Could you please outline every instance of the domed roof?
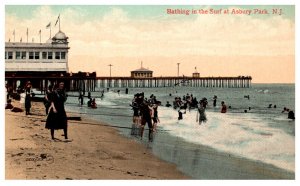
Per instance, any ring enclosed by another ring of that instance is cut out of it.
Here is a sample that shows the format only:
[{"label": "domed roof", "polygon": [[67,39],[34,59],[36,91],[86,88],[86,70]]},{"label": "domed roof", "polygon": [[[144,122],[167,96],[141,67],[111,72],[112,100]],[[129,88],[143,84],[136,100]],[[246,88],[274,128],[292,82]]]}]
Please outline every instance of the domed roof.
[{"label": "domed roof", "polygon": [[56,40],[65,40],[69,38],[65,35],[65,33],[61,31],[60,31],[59,32],[55,34],[55,36],[51,39]]},{"label": "domed roof", "polygon": [[50,38],[45,42],[48,43],[52,43],[53,40]]},{"label": "domed roof", "polygon": [[150,70],[142,67],[139,69],[137,69],[130,72],[154,72]]}]

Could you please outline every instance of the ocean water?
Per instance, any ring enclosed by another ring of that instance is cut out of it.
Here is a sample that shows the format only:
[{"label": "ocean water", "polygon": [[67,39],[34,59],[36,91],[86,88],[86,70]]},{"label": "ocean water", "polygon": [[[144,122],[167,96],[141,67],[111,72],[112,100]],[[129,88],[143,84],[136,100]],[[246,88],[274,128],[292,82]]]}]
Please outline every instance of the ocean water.
[{"label": "ocean water", "polygon": [[[180,170],[196,179],[201,178],[208,179],[216,177],[216,171],[223,171],[218,178],[248,178],[250,173],[244,173],[236,170],[228,171],[228,167],[237,166],[231,162],[231,165],[224,165],[227,170],[207,170],[203,171],[203,167],[211,166],[216,163],[215,158],[203,157],[203,153],[201,153],[201,147],[206,146],[206,154],[215,151],[225,154],[224,158],[231,155],[240,158],[248,159],[255,162],[268,164],[281,169],[290,173],[295,173],[295,121],[287,118],[287,113],[280,113],[285,106],[295,112],[295,84],[255,84],[250,88],[201,88],[191,87],[141,88],[129,89],[129,94],[125,94],[125,89],[121,89],[120,95],[116,91],[117,89],[106,91],[102,100],[99,97],[101,92],[92,92],[92,97],[96,97],[98,109],[90,109],[85,105],[81,108],[78,104],[77,92],[70,92],[66,106],[67,112],[74,112],[92,119],[108,123],[113,126],[119,129],[120,133],[126,136],[144,144],[151,149],[153,153],[162,159],[176,164]],[[132,116],[133,112],[129,105],[133,98],[133,94],[143,92],[148,99],[152,93],[163,103],[158,109],[158,113],[160,121],[153,143],[149,143],[147,137],[147,132],[142,140],[130,136],[130,129],[132,122]],[[183,116],[183,120],[177,121],[178,112],[172,108],[163,107],[168,100],[171,104],[176,96],[182,97],[188,93],[191,94],[199,100],[205,96],[208,100],[208,105],[206,112],[208,121],[200,126],[196,121],[196,110],[187,111]],[[221,114],[220,109],[221,101],[225,101],[226,105],[231,107],[226,114]],[[215,94],[218,97],[216,109],[212,105],[212,99]],[[206,162],[200,161],[201,157],[208,160]],[[250,99],[244,98],[245,95],[249,95]],[[251,178],[257,178],[254,174]],[[85,104],[89,99],[85,99]],[[271,103],[272,108],[268,108]],[[228,164],[230,161],[224,161]]]}]

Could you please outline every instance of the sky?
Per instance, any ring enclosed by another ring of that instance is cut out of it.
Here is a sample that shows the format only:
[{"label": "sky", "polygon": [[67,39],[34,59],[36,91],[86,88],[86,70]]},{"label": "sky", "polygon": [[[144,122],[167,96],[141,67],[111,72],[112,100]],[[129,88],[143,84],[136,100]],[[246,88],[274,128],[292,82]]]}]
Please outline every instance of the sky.
[{"label": "sky", "polygon": [[[144,67],[154,71],[154,76],[177,76],[177,63],[180,63],[180,75],[191,76],[196,67],[201,77],[214,76],[252,76],[252,83],[295,83],[295,6],[287,5],[244,6],[232,5],[205,6],[197,5],[121,5],[70,5],[66,6],[60,5],[37,5],[5,5],[5,41],[13,40],[13,31],[18,42],[21,37],[25,40],[27,27],[29,31],[29,41],[39,42],[39,30],[42,29],[42,42],[46,42],[50,35],[49,29],[45,26],[51,21],[52,29],[52,38],[58,31],[58,27],[54,25],[60,13],[61,29],[69,38],[69,72],[85,71],[90,72],[96,71],[98,76],[109,76],[110,69],[109,64],[113,65],[111,69],[112,76],[130,76],[130,71],[140,68],[142,60]],[[166,9],[179,10],[214,10],[214,14],[168,14]],[[233,10],[251,11],[251,15],[243,14],[233,14]],[[282,14],[272,14],[273,9],[282,9]],[[255,13],[255,9],[260,10],[267,10],[269,14],[259,14],[259,11]],[[225,14],[225,10],[229,10],[229,14]]]}]

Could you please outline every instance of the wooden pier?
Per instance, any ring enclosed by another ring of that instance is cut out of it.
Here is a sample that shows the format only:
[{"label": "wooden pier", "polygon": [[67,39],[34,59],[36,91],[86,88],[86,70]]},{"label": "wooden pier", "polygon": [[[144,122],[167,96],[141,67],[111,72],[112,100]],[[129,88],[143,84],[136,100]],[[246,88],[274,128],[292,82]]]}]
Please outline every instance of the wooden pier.
[{"label": "wooden pier", "polygon": [[51,74],[50,73],[41,75],[42,74],[10,74],[6,73],[5,78],[6,82],[13,90],[17,90],[17,86],[24,87],[27,81],[31,81],[33,87],[42,92],[45,91],[50,84],[52,85],[56,84],[61,81],[65,82],[65,86],[68,91],[75,91],[92,92],[96,90],[96,88],[145,88],[168,87],[185,87],[183,86],[192,87],[199,87],[222,88],[247,88],[251,87],[252,76],[224,77],[190,77],[186,76],[180,77],[149,77],[145,78],[125,77],[97,77],[95,72],[91,73],[81,72],[78,73]]},{"label": "wooden pier", "polygon": [[240,76],[236,77],[157,77],[143,78],[121,77],[96,77],[96,87],[101,88],[109,87],[116,88],[126,88],[124,87],[133,88],[144,88],[167,87],[181,86],[200,87],[204,87],[227,88],[247,88],[251,87],[251,83],[252,77],[250,76]]}]

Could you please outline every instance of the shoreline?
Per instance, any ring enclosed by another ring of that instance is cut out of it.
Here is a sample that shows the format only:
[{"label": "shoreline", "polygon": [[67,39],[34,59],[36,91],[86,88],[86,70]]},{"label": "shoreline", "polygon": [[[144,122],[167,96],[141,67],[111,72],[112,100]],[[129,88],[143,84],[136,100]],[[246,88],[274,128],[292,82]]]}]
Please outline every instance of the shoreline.
[{"label": "shoreline", "polygon": [[273,165],[239,156],[221,151],[208,146],[186,142],[186,141],[176,139],[176,137],[168,136],[170,141],[174,140],[175,141],[173,146],[169,145],[162,145],[156,148],[154,154],[160,157],[166,157],[166,154],[171,157],[170,159],[162,158],[164,160],[172,163],[179,162],[185,159],[186,164],[181,164],[181,166],[176,167],[183,172],[190,172],[189,176],[193,177],[193,179],[208,180],[255,180],[295,180],[295,172],[293,172],[277,167]]},{"label": "shoreline", "polygon": [[[129,129],[118,129],[107,122],[99,121],[81,115],[82,121],[69,120],[69,130],[70,138],[74,140],[70,143],[54,142],[50,141],[50,131],[44,128],[46,117],[44,113],[44,107],[42,103],[33,102],[33,115],[26,117],[24,112],[20,113],[13,113],[8,110],[5,111],[6,149],[6,179],[144,179],[203,179],[207,180],[220,179],[295,179],[295,173],[262,162],[249,159],[220,151],[207,146],[190,143],[169,134],[159,134],[159,138],[155,139],[150,148],[143,142],[127,136],[121,131]],[[55,137],[62,139],[63,130],[55,132]],[[43,154],[51,155],[44,160],[39,157]],[[52,165],[55,164],[54,170],[51,169],[51,175],[46,175]],[[77,116],[76,113],[67,113],[68,117]],[[74,169],[69,177],[67,173],[69,169]],[[12,131],[16,132],[18,137],[12,137]],[[69,158],[76,160],[78,157],[80,162],[69,160]],[[13,105],[18,107],[18,102],[14,101]],[[61,162],[66,162],[71,165],[60,164]],[[37,161],[28,161],[35,157]],[[177,164],[182,161],[187,162],[183,164]],[[55,163],[49,163],[53,158]],[[59,176],[61,171],[64,176]],[[9,123],[15,123],[11,127]],[[161,169],[162,166],[167,168]],[[58,176],[55,172],[59,172]],[[105,175],[101,174],[105,171]]]},{"label": "shoreline", "polygon": [[[112,120],[101,117],[93,120],[102,122],[117,128],[122,135],[130,139],[133,139],[145,146],[150,147],[154,155],[165,161],[176,164],[177,168],[194,179],[266,179],[295,179],[295,172],[290,171],[258,160],[251,159],[226,152],[207,146],[186,141],[179,137],[177,137],[165,132],[158,132],[153,142],[151,143],[147,143],[147,139],[142,140],[138,140],[131,136],[130,137],[129,125],[131,121],[130,118],[126,118],[119,120],[121,118],[115,118]],[[89,115],[83,114],[84,118]],[[125,122],[127,127],[122,124]]]},{"label": "shoreline", "polygon": [[[139,179],[143,180],[186,179],[192,179],[178,170],[174,164],[161,160],[154,155],[145,146],[123,136],[115,129],[99,122],[92,121],[95,125],[80,124],[80,122],[68,121],[68,130],[69,136],[72,142],[63,142],[63,130],[55,131],[55,137],[62,140],[55,142],[51,140],[50,133],[45,127],[45,122],[46,118],[44,104],[37,102],[32,102],[32,115],[26,116],[24,112],[14,113],[9,110],[5,110],[5,179],[11,180],[18,179],[40,180],[47,179],[63,180],[78,179],[88,180],[93,179],[119,179],[132,180]],[[12,104],[17,107],[22,108],[22,104],[13,100]],[[81,122],[90,122],[84,118]],[[68,117],[72,115],[67,113]]]}]

